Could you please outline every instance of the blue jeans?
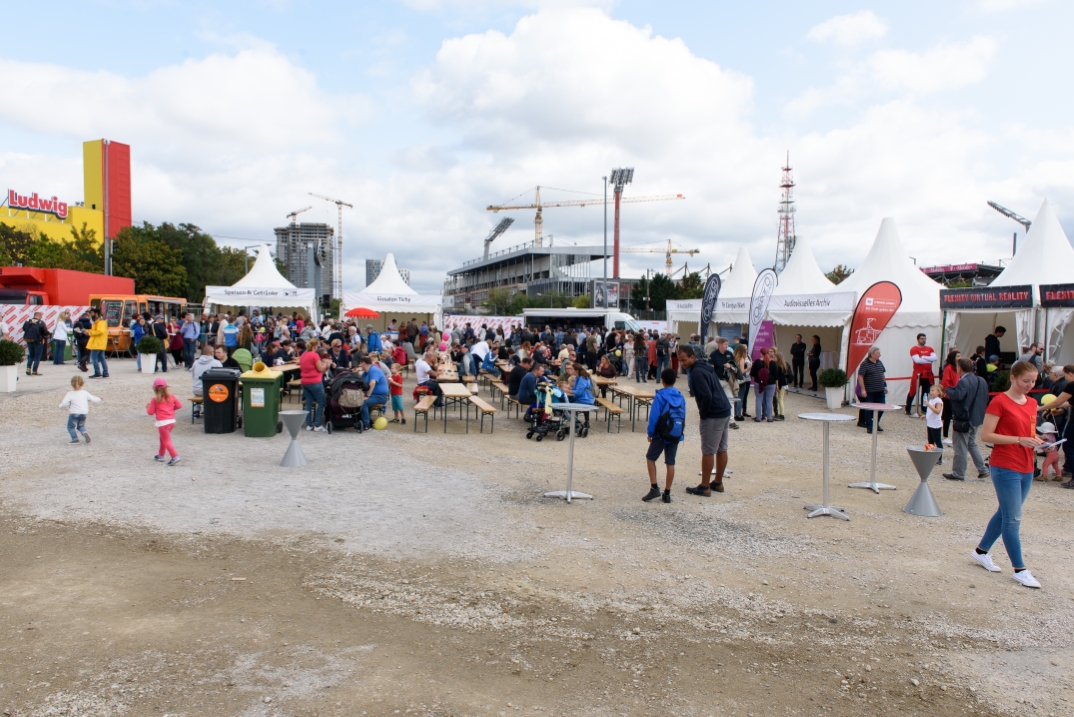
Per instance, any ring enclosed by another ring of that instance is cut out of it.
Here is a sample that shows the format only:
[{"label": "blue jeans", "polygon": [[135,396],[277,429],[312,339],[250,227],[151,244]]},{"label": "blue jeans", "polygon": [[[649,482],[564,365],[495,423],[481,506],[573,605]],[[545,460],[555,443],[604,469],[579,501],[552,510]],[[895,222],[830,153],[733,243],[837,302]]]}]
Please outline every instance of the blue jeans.
[{"label": "blue jeans", "polygon": [[387,404],[389,396],[385,394],[373,394],[364,401],[361,410],[361,418],[363,425],[368,428],[371,424],[370,417],[370,411],[371,407],[380,406]]},{"label": "blue jeans", "polygon": [[1002,536],[1005,549],[1014,568],[1025,568],[1022,553],[1019,532],[1023,504],[1029,494],[1033,481],[1033,472],[1021,473],[1008,469],[990,466],[992,480],[999,502],[999,508],[990,520],[979,545],[980,550],[989,551],[998,537]]},{"label": "blue jeans", "polygon": [[635,370],[634,370],[636,382],[646,381],[646,372],[648,368],[646,359],[643,353],[642,357],[635,356],[634,366]]},{"label": "blue jeans", "polygon": [[53,340],[53,365],[63,365],[65,356],[66,345],[66,341]]},{"label": "blue jeans", "polygon": [[108,367],[104,350],[91,350],[90,352],[92,365],[94,370],[93,375],[96,376],[108,376]]},{"label": "blue jeans", "polygon": [[[306,426],[321,427],[326,398],[323,383],[316,383],[314,384],[302,384],[302,390],[305,410],[307,411]],[[316,408],[314,413],[314,403],[316,403]]]},{"label": "blue jeans", "polygon": [[775,384],[770,384],[763,387],[758,386],[756,389],[755,412],[755,420],[769,420],[773,418],[773,400],[776,388]]},{"label": "blue jeans", "polygon": [[196,339],[184,339],[184,348],[183,350],[184,364],[187,369],[192,368],[195,358]]},{"label": "blue jeans", "polygon": [[[877,392],[867,392],[864,402],[873,403],[886,403],[886,391],[881,391]],[[864,419],[865,425],[870,433],[873,429],[873,418],[874,412],[870,410],[864,412]],[[879,428],[880,420],[884,414],[883,410],[876,412],[877,429]]]},{"label": "blue jeans", "polygon": [[67,429],[73,442],[74,441],[78,441],[78,433],[85,433],[85,426],[86,414],[69,414],[67,425]]},{"label": "blue jeans", "polygon": [[27,363],[26,368],[27,372],[37,372],[39,367],[41,357],[44,350],[44,344],[39,342],[27,342]]},{"label": "blue jeans", "polygon": [[665,356],[657,358],[657,378],[659,378],[664,369],[668,367],[670,358],[667,354]]}]

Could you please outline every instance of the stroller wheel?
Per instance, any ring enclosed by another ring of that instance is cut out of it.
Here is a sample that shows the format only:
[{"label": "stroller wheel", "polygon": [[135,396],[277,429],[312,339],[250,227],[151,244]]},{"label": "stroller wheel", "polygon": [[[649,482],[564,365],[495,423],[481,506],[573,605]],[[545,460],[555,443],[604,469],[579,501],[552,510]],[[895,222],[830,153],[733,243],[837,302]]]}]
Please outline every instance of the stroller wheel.
[{"label": "stroller wheel", "polygon": [[589,428],[584,426],[581,432],[581,436],[584,438],[587,437],[589,432]]},{"label": "stroller wheel", "polygon": [[538,436],[537,434],[536,440],[537,442],[541,442],[543,440],[544,436],[543,434],[539,434]]},{"label": "stroller wheel", "polygon": [[565,439],[566,436],[564,431],[562,429],[558,431],[557,431],[556,435],[557,441],[561,441]]},{"label": "stroller wheel", "polygon": [[325,429],[328,434],[331,434],[333,430],[332,422],[331,421],[327,421],[326,423],[325,421]]},{"label": "stroller wheel", "polygon": [[526,436],[527,439],[532,439],[533,437],[533,431],[527,431]]}]

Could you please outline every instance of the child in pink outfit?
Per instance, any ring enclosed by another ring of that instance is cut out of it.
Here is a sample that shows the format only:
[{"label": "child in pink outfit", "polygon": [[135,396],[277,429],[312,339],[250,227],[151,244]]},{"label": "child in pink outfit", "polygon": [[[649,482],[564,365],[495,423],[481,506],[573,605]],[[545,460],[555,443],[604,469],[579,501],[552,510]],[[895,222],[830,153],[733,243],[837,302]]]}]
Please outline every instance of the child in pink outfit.
[{"label": "child in pink outfit", "polygon": [[168,466],[174,466],[181,460],[171,441],[171,433],[176,422],[175,417],[175,412],[183,407],[178,398],[170,394],[166,380],[162,377],[154,380],[154,396],[147,405],[147,414],[154,416],[159,438],[159,448],[155,460],[159,462],[165,462],[165,452],[171,457],[168,462]]},{"label": "child in pink outfit", "polygon": [[[1054,475],[1054,480],[1061,480],[1061,470],[1059,464],[1059,452],[1057,446],[1052,446],[1042,451],[1045,457],[1038,480],[1048,480],[1047,474],[1049,466],[1052,468]],[[1044,422],[1037,430],[1039,437],[1047,443],[1052,443],[1058,440],[1055,426],[1049,422]]]}]

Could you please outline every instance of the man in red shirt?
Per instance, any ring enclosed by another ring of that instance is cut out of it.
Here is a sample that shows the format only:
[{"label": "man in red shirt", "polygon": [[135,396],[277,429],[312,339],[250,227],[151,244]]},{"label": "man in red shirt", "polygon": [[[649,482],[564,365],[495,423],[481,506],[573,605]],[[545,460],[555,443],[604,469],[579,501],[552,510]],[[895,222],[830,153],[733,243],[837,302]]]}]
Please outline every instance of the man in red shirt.
[{"label": "man in red shirt", "polygon": [[935,378],[931,364],[938,359],[934,349],[926,345],[927,336],[921,332],[917,336],[917,345],[910,347],[910,354],[913,364],[913,370],[906,402],[905,411],[907,415],[911,415],[911,407],[915,399],[920,393],[922,397],[919,403],[919,413],[924,411],[924,397],[927,397]]}]

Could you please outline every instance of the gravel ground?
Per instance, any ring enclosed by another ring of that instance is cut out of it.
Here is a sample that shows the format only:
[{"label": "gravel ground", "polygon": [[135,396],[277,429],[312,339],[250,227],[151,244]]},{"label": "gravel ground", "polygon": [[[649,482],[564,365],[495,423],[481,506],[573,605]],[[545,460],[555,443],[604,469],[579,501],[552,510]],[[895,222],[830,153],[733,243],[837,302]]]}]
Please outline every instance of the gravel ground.
[{"label": "gravel ground", "polygon": [[[880,441],[878,480],[899,486],[879,494],[844,487],[868,476],[870,437],[851,422],[832,427],[832,498],[852,520],[806,519],[802,504],[820,500],[820,426],[795,419],[794,414],[824,409],[818,400],[790,395],[786,422],[746,425],[732,433],[728,492],[707,499],[687,496],[701,458],[692,411],[672,504],[644,503],[644,433],[606,434],[600,421],[575,450],[575,487],[597,497],[567,505],[540,495],[564,487],[567,443],[526,441],[519,421],[498,416],[495,434],[464,433],[458,419],[416,435],[411,424],[359,435],[349,431],[299,436],[312,465],[299,471],[278,468],[287,440],[205,435],[183,408],[173,437],[184,461],[174,469],[152,462],[157,433],[144,410],[151,380],[134,372],[132,362],[115,362],[112,379],[87,383],[106,402],[90,408],[91,445],[65,446],[64,412],[56,408],[74,369],[48,366],[44,377],[19,382],[29,390],[0,398],[0,514],[14,526],[0,537],[16,555],[49,534],[56,570],[46,571],[36,555],[9,564],[9,587],[0,598],[9,615],[31,613],[55,575],[97,553],[167,575],[241,553],[281,579],[275,621],[289,610],[323,641],[297,640],[268,659],[263,645],[236,637],[231,648],[207,654],[204,645],[178,645],[185,676],[229,688],[226,714],[382,714],[387,707],[428,714],[540,713],[645,714],[672,703],[679,714],[812,713],[862,714],[1025,712],[1070,715],[1073,611],[1069,521],[1074,492],[1037,482],[1025,508],[1023,539],[1026,558],[1045,588],[1034,592],[1014,585],[1001,543],[993,554],[1005,572],[989,575],[967,558],[996,504],[989,481],[930,481],[945,516],[928,520],[901,512],[918,482],[904,448],[924,441],[924,422],[889,414]],[[168,690],[166,637],[153,637],[138,647],[54,643],[86,662],[78,685],[0,679],[0,704],[16,714],[142,714],[144,705],[171,695],[163,713],[199,714],[192,697]],[[184,637],[221,630],[213,596],[162,603],[153,621],[194,611]],[[110,605],[108,591],[125,588],[86,579],[52,619],[81,620],[69,612]],[[376,656],[428,644],[407,660],[420,690]],[[668,662],[688,644],[720,656],[721,668],[708,659],[667,670]],[[458,689],[435,682],[436,666],[454,649]],[[311,622],[299,605],[334,610],[332,630]],[[11,618],[4,624],[9,639],[38,638]],[[339,704],[321,697],[327,683],[352,690]],[[10,649],[0,652],[0,674],[19,658]],[[774,691],[754,678],[763,672],[785,688]],[[185,400],[186,374],[168,373]],[[331,639],[334,631],[357,631],[342,645]],[[129,672],[139,687],[112,688]],[[133,556],[111,549],[140,544]],[[229,584],[228,600],[247,600]]]}]

